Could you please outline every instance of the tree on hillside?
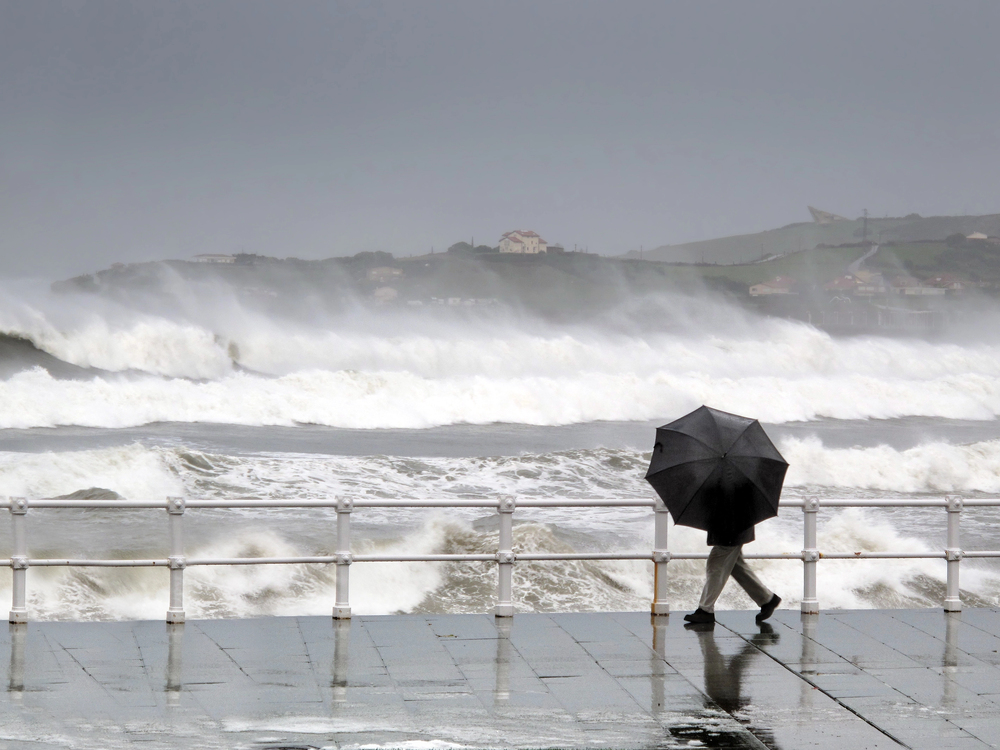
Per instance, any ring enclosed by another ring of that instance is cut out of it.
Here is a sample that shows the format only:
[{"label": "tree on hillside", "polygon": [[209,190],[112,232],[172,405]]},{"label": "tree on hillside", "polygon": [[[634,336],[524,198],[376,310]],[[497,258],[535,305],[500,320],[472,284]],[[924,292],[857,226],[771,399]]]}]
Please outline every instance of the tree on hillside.
[{"label": "tree on hillside", "polygon": [[485,245],[473,246],[469,243],[463,241],[454,244],[448,248],[447,252],[453,254],[465,254],[469,255],[498,252],[498,248],[492,248]]},{"label": "tree on hillside", "polygon": [[950,248],[959,248],[966,244],[966,238],[964,234],[957,232],[946,237],[945,242]]},{"label": "tree on hillside", "polygon": [[371,266],[392,265],[394,262],[394,257],[391,253],[383,251],[364,251],[356,254],[350,259],[364,266]]}]

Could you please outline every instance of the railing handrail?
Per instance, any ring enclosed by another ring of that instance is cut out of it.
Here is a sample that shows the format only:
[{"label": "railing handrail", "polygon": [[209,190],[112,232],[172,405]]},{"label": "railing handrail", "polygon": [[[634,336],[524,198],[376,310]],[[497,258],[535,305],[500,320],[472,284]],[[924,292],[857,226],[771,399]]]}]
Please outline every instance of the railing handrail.
[{"label": "railing handrail", "polygon": [[[185,498],[187,509],[264,508],[338,508],[338,500],[327,498],[308,499],[214,498]],[[426,498],[422,499],[366,498],[353,499],[354,508],[497,508],[500,500],[493,498]],[[166,509],[169,501],[161,499],[100,499],[30,498],[30,507],[54,509]],[[630,498],[536,498],[519,496],[516,503],[518,508],[621,507],[657,507],[656,499]],[[815,498],[824,508],[947,507],[949,495],[937,497],[869,498]],[[976,497],[962,497],[965,507],[1000,507],[1000,497],[980,496]],[[800,508],[814,498],[790,497],[781,499],[780,506],[787,508]],[[8,498],[4,505],[10,506],[16,498]]]},{"label": "railing handrail", "polygon": [[[228,499],[192,498],[185,501],[188,509],[200,508],[209,509],[234,508],[336,508],[339,502],[335,499],[274,499],[240,498]],[[453,498],[404,499],[386,498],[358,498],[353,501],[356,508],[497,508],[500,500],[487,498],[479,499]],[[132,500],[44,498],[30,499],[31,508],[88,509],[164,509],[169,504],[164,500]],[[656,500],[636,498],[585,498],[560,500],[555,498],[519,498],[517,506],[535,508],[564,507],[655,507]]]},{"label": "railing handrail", "polygon": [[[14,542],[11,557],[0,562],[13,570],[11,622],[26,622],[26,573],[30,567],[165,567],[170,569],[170,605],[167,612],[167,622],[183,622],[183,572],[186,567],[203,566],[291,564],[332,564],[337,565],[335,619],[349,619],[349,566],[354,562],[492,562],[498,566],[498,603],[494,613],[500,617],[513,616],[512,569],[515,562],[649,560],[655,564],[653,615],[668,614],[666,566],[672,560],[704,560],[708,552],[672,552],[667,549],[668,512],[659,500],[644,498],[543,498],[501,496],[489,498],[324,498],[300,499],[234,498],[97,499],[8,497],[5,503],[11,513]],[[959,520],[964,507],[1000,507],[1000,497],[943,495],[939,497],[847,498],[785,497],[780,505],[801,508],[804,516],[804,540],[801,552],[745,553],[745,559],[802,560],[804,572],[802,611],[806,614],[817,613],[816,567],[819,560],[880,559],[945,559],[948,565],[945,611],[960,611],[959,569],[962,558],[1000,558],[1000,550],[962,550],[959,543]],[[328,555],[241,558],[189,558],[184,555],[182,518],[190,509],[238,509],[243,508],[329,508],[337,511],[337,551]],[[162,558],[128,559],[28,558],[26,518],[29,509],[140,509],[167,510],[170,521],[170,555]],[[400,554],[351,553],[350,520],[352,510],[364,508],[494,508],[500,515],[498,550],[494,553],[404,555]],[[557,553],[514,551],[512,530],[515,508],[571,508],[575,507],[643,507],[655,510],[654,543],[651,551]],[[941,551],[898,552],[881,551],[821,552],[817,545],[817,513],[822,508],[946,508],[948,516],[947,546]]]}]

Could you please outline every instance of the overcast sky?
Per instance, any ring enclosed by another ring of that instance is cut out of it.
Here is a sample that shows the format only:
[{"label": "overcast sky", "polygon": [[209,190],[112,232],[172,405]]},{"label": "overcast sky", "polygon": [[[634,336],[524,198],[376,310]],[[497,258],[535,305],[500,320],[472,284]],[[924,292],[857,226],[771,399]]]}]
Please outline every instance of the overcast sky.
[{"label": "overcast sky", "polygon": [[606,254],[764,229],[808,219],[807,204],[852,217],[867,207],[873,215],[1000,213],[1000,2],[600,2],[337,2],[221,0],[182,2],[68,2],[0,0],[0,255],[3,274],[57,278],[125,262],[238,251],[313,259],[380,249],[403,255],[440,250],[461,239],[496,245],[502,231],[530,227],[551,241]]}]

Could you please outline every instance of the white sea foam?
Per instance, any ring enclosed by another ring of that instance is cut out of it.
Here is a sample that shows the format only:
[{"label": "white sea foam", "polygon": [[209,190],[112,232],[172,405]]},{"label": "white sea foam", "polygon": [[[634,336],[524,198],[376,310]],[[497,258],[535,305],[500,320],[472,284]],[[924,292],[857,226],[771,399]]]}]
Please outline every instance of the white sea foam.
[{"label": "white sea foam", "polygon": [[402,371],[303,371],[272,379],[239,373],[206,382],[179,379],[95,377],[91,380],[57,380],[38,367],[0,382],[0,429],[70,425],[117,428],[159,422],[207,422],[250,425],[289,425],[304,423],[350,428],[421,428],[460,423],[512,422],[533,425],[560,425],[594,421],[636,421],[677,416],[704,403],[735,412],[746,412],[748,403],[759,420],[775,423],[831,418],[855,419],[915,416],[986,421],[1000,415],[1000,376],[966,373],[931,379],[906,379],[888,374],[878,377],[849,374],[801,377],[715,377],[702,372],[640,374],[633,372],[579,372],[557,376],[496,377],[488,374],[433,379]]},{"label": "white sea foam", "polygon": [[906,493],[977,491],[991,493],[1000,492],[1000,441],[994,440],[965,445],[955,445],[939,442],[930,442],[902,451],[884,445],[868,448],[833,449],[825,446],[816,437],[804,440],[788,439],[781,441],[781,452],[790,465],[786,481],[787,486],[877,490]]},{"label": "white sea foam", "polygon": [[426,427],[459,423],[517,422],[534,425],[559,425],[598,420],[642,420],[673,417],[704,403],[771,422],[916,416],[973,420],[995,419],[1000,413],[1000,347],[989,343],[948,344],[874,337],[835,338],[807,325],[783,320],[747,318],[746,313],[717,304],[732,323],[692,315],[680,298],[667,313],[670,325],[652,329],[610,316],[603,326],[561,326],[523,318],[503,317],[446,321],[429,317],[323,317],[307,322],[270,317],[242,307],[229,290],[210,290],[209,299],[170,314],[136,310],[105,300],[73,297],[29,303],[16,296],[0,294],[0,332],[28,338],[40,349],[69,363],[123,374],[76,381],[56,380],[40,369],[19,372],[0,384],[0,428],[66,425],[125,427],[160,421],[199,421],[253,425],[316,424],[351,428]]},{"label": "white sea foam", "polygon": [[109,489],[127,498],[151,498],[183,494],[185,482],[175,469],[179,462],[174,453],[133,445],[97,450],[36,453],[0,453],[0,496],[54,497],[93,487]]}]

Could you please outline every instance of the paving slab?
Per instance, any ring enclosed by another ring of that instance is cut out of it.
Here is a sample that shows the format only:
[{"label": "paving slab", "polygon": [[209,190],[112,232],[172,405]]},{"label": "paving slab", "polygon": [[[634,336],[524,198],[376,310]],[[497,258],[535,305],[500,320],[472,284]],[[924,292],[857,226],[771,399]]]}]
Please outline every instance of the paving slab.
[{"label": "paving slab", "polygon": [[982,609],[953,615],[931,610],[837,611],[807,617],[782,609],[764,626],[754,623],[753,612],[719,612],[716,627],[686,627],[680,615],[653,618],[644,613],[518,614],[510,622],[485,615],[415,615],[353,618],[350,622],[317,617],[195,621],[173,627],[160,623],[28,623],[0,632],[0,750],[42,748],[113,750],[117,748],[348,748],[352,746],[414,747],[413,742],[474,748],[899,748],[1000,748],[1000,611]]}]

